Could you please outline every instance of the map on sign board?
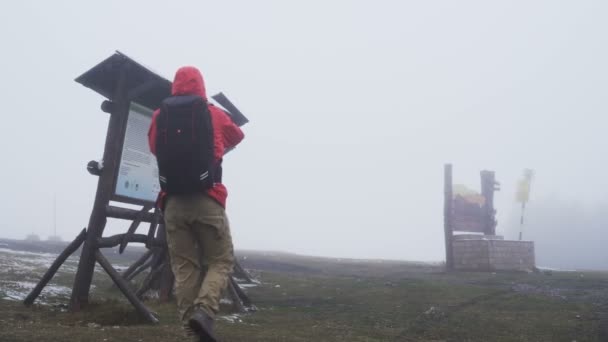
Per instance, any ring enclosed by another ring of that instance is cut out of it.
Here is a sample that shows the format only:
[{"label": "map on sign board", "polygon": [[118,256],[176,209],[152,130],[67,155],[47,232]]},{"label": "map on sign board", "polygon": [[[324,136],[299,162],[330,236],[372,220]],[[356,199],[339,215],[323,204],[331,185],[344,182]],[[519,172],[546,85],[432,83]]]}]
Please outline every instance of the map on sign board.
[{"label": "map on sign board", "polygon": [[155,202],[160,189],[160,185],[158,179],[158,169],[156,159],[149,149],[147,133],[152,119],[153,110],[132,102],[130,107],[124,141],[121,156],[115,190],[115,195],[139,201],[151,202]]}]

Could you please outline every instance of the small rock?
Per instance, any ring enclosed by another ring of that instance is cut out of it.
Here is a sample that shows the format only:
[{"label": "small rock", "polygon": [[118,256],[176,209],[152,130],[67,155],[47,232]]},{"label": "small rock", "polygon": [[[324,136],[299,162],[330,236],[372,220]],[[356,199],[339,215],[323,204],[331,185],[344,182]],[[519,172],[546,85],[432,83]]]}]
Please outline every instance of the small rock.
[{"label": "small rock", "polygon": [[432,306],[428,310],[424,312],[424,315],[432,319],[437,319],[441,318],[446,315],[445,314],[440,308]]}]

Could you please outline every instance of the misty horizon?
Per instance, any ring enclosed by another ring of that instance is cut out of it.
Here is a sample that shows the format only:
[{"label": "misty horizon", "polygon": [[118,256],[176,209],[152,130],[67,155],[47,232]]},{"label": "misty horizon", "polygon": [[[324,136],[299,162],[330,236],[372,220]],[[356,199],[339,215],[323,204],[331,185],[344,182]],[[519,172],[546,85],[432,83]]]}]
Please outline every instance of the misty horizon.
[{"label": "misty horizon", "polygon": [[[245,2],[223,3],[188,2],[186,13],[178,4],[106,2],[102,4],[65,3],[16,3],[1,15],[0,26],[7,53],[1,67],[6,132],[0,137],[4,185],[0,236],[20,240],[33,233],[45,240],[55,229],[53,203],[56,196],[56,228],[63,241],[71,241],[89,221],[98,179],[86,173],[86,162],[101,159],[109,116],[98,109],[104,98],[73,80],[118,49],[170,80],[179,66],[194,65],[202,70],[209,93],[225,92],[251,121],[243,128],[246,138],[224,161],[224,179],[229,191],[227,208],[236,249],[279,251],[327,257],[424,261],[444,261],[443,212],[443,164],[454,164],[454,182],[479,191],[479,171],[494,170],[502,188],[495,196],[499,234],[515,240],[519,231],[520,204],[515,201],[518,180],[526,167],[536,172],[526,216],[523,238],[535,241],[537,265],[568,269],[608,269],[608,251],[603,245],[608,239],[608,157],[604,152],[608,85],[607,2],[596,1],[558,4],[552,1],[495,3],[473,1],[430,3],[344,1],[283,3],[278,1]],[[130,222],[109,219],[104,236],[125,232]]]}]

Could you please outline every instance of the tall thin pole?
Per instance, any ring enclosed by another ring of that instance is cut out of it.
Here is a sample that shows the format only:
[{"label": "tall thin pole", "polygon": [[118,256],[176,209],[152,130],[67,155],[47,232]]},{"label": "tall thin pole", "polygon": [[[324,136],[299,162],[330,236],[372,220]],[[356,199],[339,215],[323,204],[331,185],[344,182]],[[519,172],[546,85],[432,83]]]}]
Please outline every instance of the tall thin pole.
[{"label": "tall thin pole", "polygon": [[522,202],[521,211],[520,226],[519,239],[521,242],[523,234],[524,218],[525,206],[526,202]]},{"label": "tall thin pole", "polygon": [[445,240],[446,262],[446,270],[450,271],[454,269],[453,252],[453,248],[452,241],[453,237],[452,224],[453,197],[452,182],[452,165],[447,163],[444,167],[444,226]]},{"label": "tall thin pole", "polygon": [[534,176],[534,171],[530,169],[525,169],[523,174],[523,178],[520,180],[517,198],[521,203],[521,208],[520,227],[519,238],[520,242],[523,238],[524,218],[526,204],[529,199],[532,184],[532,180]]},{"label": "tall thin pole", "polygon": [[484,209],[484,235],[495,235],[496,225],[495,213],[494,206],[494,193],[497,189],[496,187],[497,183],[495,179],[495,173],[492,171],[484,171],[486,170],[480,172],[481,184],[481,195],[485,198]]},{"label": "tall thin pole", "polygon": [[54,232],[53,237],[56,238],[57,234],[57,211],[56,194],[54,194],[53,207],[53,216],[54,228]]}]

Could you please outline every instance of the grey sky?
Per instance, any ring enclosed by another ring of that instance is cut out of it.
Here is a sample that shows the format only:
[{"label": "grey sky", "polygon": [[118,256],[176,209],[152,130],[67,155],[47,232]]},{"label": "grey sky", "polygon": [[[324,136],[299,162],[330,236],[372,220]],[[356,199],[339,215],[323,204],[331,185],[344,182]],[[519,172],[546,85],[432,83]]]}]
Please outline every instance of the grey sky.
[{"label": "grey sky", "polygon": [[[523,168],[536,169],[531,208],[542,199],[576,201],[584,210],[572,217],[577,235],[586,236],[585,210],[593,212],[606,225],[608,194],[606,139],[608,99],[608,2],[598,1],[341,1],[101,1],[23,1],[6,4],[0,14],[0,36],[3,46],[0,67],[3,120],[0,144],[3,186],[0,235],[19,239],[32,231],[47,237],[52,231],[52,197],[57,192],[59,233],[69,240],[88,222],[97,180],[85,171],[86,162],[101,156],[108,116],[98,109],[103,97],[75,83],[73,79],[118,49],[168,78],[183,64],[197,65],[204,73],[209,92],[224,91],[252,121],[245,127],[246,139],[225,162],[225,179],[230,192],[228,207],[236,248],[280,250],[328,256],[430,260],[443,260],[442,163],[454,162],[455,182],[479,188],[479,169],[494,169],[503,188],[496,198],[500,231],[514,237],[512,216],[519,213],[514,200],[515,184]],[[106,235],[127,229],[127,222],[110,222]],[[581,243],[571,252],[592,253],[608,261],[606,250],[584,251]],[[554,230],[543,227],[542,231],[570,237],[567,226]],[[598,238],[608,239],[607,233],[597,230]]]}]

